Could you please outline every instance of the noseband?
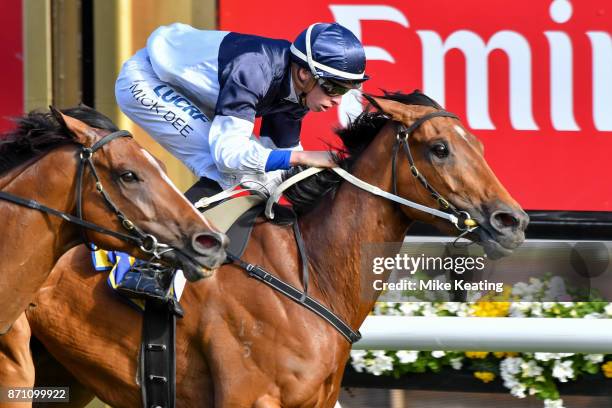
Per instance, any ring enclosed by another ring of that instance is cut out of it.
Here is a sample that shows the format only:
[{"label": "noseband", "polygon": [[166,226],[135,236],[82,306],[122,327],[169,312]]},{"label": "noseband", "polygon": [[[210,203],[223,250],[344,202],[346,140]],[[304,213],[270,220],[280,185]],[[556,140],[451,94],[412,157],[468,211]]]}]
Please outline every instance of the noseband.
[{"label": "noseband", "polygon": [[[158,259],[162,254],[172,249],[166,244],[159,243],[155,236],[145,233],[140,229],[119,210],[103,187],[93,161],[93,155],[106,144],[120,137],[133,137],[128,131],[120,130],[107,135],[98,141],[91,147],[81,146],[79,157],[80,158],[77,176],[76,191],[76,216],[45,206],[34,200],[30,200],[0,191],[0,198],[10,202],[53,215],[61,218],[80,227],[83,241],[92,251],[96,247],[87,239],[85,230],[90,230],[113,237],[137,246],[144,252],[151,254]],[[129,234],[110,230],[83,219],[82,212],[82,189],[84,169],[87,165],[96,181],[96,189],[102,196],[106,205],[116,216],[122,226]]]}]

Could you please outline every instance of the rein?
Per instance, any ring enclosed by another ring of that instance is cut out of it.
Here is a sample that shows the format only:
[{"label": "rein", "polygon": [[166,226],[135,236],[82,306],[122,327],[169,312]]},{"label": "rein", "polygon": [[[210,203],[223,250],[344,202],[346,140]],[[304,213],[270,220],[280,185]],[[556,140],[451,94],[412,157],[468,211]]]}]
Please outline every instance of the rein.
[{"label": "rein", "polygon": [[[426,121],[436,117],[449,117],[459,119],[455,114],[442,110],[422,116],[407,128],[403,124],[399,124],[395,143],[393,147],[392,166],[393,193],[385,191],[356,177],[340,167],[329,168],[346,181],[361,189],[373,194],[397,203],[435,216],[449,221],[462,233],[459,238],[477,228],[477,224],[467,211],[460,211],[433,188],[419,171],[414,162],[409,146],[409,136]],[[428,190],[434,199],[438,202],[440,209],[432,208],[406,199],[397,195],[397,156],[401,146],[404,150],[410,165],[411,174]],[[280,184],[271,194],[266,204],[265,214],[270,220],[275,218],[273,207],[279,200],[285,190],[302,180],[327,169],[311,167],[291,177]],[[451,213],[443,210],[450,210]]]},{"label": "rein", "polygon": [[[461,232],[457,240],[478,227],[476,222],[467,211],[460,211],[431,186],[417,168],[409,148],[409,138],[423,123],[436,117],[447,117],[458,119],[456,115],[443,110],[439,110],[428,114],[418,119],[408,127],[400,123],[393,148],[392,165],[392,175],[393,193],[387,192],[358,178],[339,167],[331,168],[340,177],[359,188],[402,205],[428,213],[451,222]],[[257,265],[247,263],[232,254],[228,254],[228,259],[248,272],[250,277],[258,279],[269,286],[323,318],[337,330],[348,342],[352,344],[362,338],[360,332],[353,329],[338,316],[326,307],[308,295],[308,271],[306,254],[296,219],[294,223],[294,230],[302,263],[302,269],[304,291],[302,291],[288,284]],[[441,209],[435,209],[406,199],[397,195],[397,158],[401,146],[409,161],[411,174],[427,189],[439,205]],[[300,181],[326,169],[312,167],[295,175],[281,183],[270,196],[266,204],[265,215],[270,219],[274,219],[273,207],[287,188]]]},{"label": "rein", "polygon": [[[61,218],[80,227],[83,241],[90,250],[96,249],[94,245],[87,239],[85,230],[90,230],[113,237],[137,246],[143,251],[158,258],[165,252],[171,249],[166,245],[158,242],[155,236],[145,233],[140,229],[120,211],[111,199],[102,185],[92,159],[95,152],[108,143],[120,137],[133,137],[128,131],[121,130],[107,135],[98,141],[90,148],[81,145],[80,158],[77,176],[76,195],[76,216],[48,207],[34,200],[27,199],[8,193],[0,191],[0,199]],[[106,205],[117,217],[128,234],[113,231],[83,219],[82,212],[82,188],[85,166],[89,167],[96,181],[96,189],[102,196]]]}]

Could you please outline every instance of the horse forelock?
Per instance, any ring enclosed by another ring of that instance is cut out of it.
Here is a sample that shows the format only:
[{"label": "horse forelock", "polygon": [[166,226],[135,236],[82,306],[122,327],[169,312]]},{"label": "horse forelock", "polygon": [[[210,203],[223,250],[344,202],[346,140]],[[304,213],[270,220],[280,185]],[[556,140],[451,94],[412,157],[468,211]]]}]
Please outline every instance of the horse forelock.
[{"label": "horse forelock", "polygon": [[[0,136],[0,174],[4,173],[31,159],[35,158],[57,147],[75,142],[75,136],[63,127],[49,111],[43,111],[35,110],[15,120],[15,127],[4,134]],[[62,110],[64,114],[80,120],[89,126],[110,131],[118,130],[115,124],[107,117],[91,108],[81,105],[80,106]]]},{"label": "horse forelock", "polygon": [[[390,119],[387,115],[377,110],[367,109],[354,119],[344,128],[338,128],[335,132],[343,144],[343,150],[336,160],[339,166],[350,172],[354,164],[378,134],[382,128]],[[308,178],[294,185],[284,193],[298,215],[304,214],[315,208],[317,203],[326,195],[335,192],[342,179],[334,172],[326,170]],[[409,94],[398,92],[388,92],[383,90],[384,95],[379,98],[392,100],[407,105],[429,106],[438,109],[443,109],[436,101],[417,90]],[[304,170],[302,166],[290,170],[283,179],[286,179]]]}]

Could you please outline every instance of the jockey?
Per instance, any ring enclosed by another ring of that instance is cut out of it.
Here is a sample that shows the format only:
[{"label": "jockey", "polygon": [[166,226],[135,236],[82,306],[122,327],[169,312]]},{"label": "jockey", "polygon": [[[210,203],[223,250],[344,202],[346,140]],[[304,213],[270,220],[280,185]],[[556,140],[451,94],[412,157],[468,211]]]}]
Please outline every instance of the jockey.
[{"label": "jockey", "polygon": [[[262,187],[269,191],[281,181],[283,171],[298,165],[332,168],[335,164],[328,151],[303,151],[300,144],[301,119],[310,111],[323,112],[340,104],[342,95],[350,90],[359,88],[368,78],[365,74],[365,53],[362,45],[352,32],[337,23],[315,23],[303,31],[293,42],[231,32],[199,30],[184,24],[177,23],[156,29],[147,40],[147,45],[124,63],[115,86],[117,103],[123,112],[201,179],[185,193],[192,202],[241,183],[255,188]],[[253,135],[255,117],[262,117],[259,139]]]},{"label": "jockey", "polygon": [[[183,23],[159,27],[148,39],[146,48],[140,50],[124,64],[117,81],[115,91],[118,104],[122,111],[200,178],[200,185],[219,185],[223,190],[252,179],[269,189],[280,182],[281,171],[296,165],[331,167],[335,164],[327,151],[301,151],[300,130],[303,117],[310,111],[323,112],[340,103],[342,95],[351,89],[357,88],[368,78],[365,74],[365,54],[362,44],[349,30],[338,24],[316,23],[304,30],[292,44],[287,41],[229,32],[198,30]],[[255,117],[262,117],[260,139],[253,135]],[[186,195],[196,197],[197,184]]]}]

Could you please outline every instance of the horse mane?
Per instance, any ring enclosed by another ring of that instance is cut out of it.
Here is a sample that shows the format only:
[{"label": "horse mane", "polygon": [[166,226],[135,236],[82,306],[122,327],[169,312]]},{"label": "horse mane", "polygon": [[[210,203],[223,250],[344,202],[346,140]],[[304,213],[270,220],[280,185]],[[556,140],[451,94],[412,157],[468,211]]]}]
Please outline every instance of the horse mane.
[{"label": "horse mane", "polygon": [[[57,147],[75,142],[74,135],[60,124],[50,111],[35,110],[30,112],[22,117],[15,119],[16,126],[0,136],[0,175],[33,158],[41,156],[45,153]],[[62,110],[64,114],[80,120],[92,127],[113,131],[118,130],[117,126],[106,116],[89,107],[82,105]]]},{"label": "horse mane", "polygon": [[[390,118],[380,111],[371,111],[369,107],[348,124],[347,128],[340,128],[335,130],[336,135],[340,138],[344,146],[340,154],[333,156],[338,166],[350,172],[354,164]],[[292,205],[295,212],[300,216],[315,208],[320,199],[328,194],[334,194],[342,180],[336,173],[330,170],[324,170],[292,186],[284,192],[285,196]],[[388,92],[383,90],[384,94],[381,98],[396,101],[408,105],[430,106],[439,109],[443,109],[439,104],[418,90],[408,94],[400,92]],[[306,169],[300,166],[291,169],[283,178],[284,180]]]}]

